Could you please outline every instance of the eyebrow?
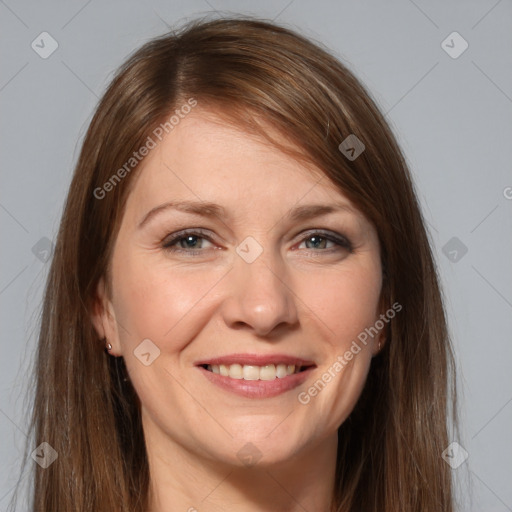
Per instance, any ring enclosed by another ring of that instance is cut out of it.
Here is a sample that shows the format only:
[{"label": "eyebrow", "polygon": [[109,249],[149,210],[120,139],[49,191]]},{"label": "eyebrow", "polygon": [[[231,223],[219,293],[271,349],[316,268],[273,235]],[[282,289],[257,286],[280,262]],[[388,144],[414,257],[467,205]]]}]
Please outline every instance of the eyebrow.
[{"label": "eyebrow", "polygon": [[214,203],[198,201],[181,201],[177,202],[167,202],[152,209],[145,215],[137,227],[141,228],[149,222],[153,218],[160,213],[170,209],[173,209],[187,213],[194,214],[206,217],[219,217],[226,216],[226,212],[223,207]]},{"label": "eyebrow", "polygon": [[[138,226],[139,230],[143,227],[153,218],[159,214],[170,209],[177,210],[186,213],[193,214],[205,217],[215,217],[219,218],[228,216],[225,208],[215,203],[198,201],[181,201],[177,202],[167,202],[153,208],[143,217]],[[357,212],[352,207],[347,204],[339,203],[341,204],[314,205],[316,204],[298,206],[284,215],[283,220],[292,221],[301,221],[320,216],[338,212],[346,212],[354,214]]]}]

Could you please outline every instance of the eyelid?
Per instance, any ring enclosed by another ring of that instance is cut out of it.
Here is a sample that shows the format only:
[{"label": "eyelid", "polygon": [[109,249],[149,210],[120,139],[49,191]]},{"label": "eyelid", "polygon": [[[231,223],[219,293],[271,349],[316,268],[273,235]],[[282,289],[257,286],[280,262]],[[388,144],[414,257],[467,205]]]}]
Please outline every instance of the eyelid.
[{"label": "eyelid", "polygon": [[[300,232],[296,237],[300,237],[300,243],[304,242],[308,238],[314,235],[318,235],[343,247],[351,251],[353,250],[353,245],[350,239],[346,236],[329,230],[318,228],[310,228]],[[327,252],[328,250],[322,251],[313,251],[316,252]]]},{"label": "eyelid", "polygon": [[[209,231],[202,228],[188,228],[170,234],[165,237],[162,242],[162,248],[170,248],[174,244],[183,238],[190,235],[200,235],[199,239],[200,238],[204,238],[211,243],[214,243],[211,236]],[[194,251],[194,249],[180,249],[185,252],[189,252]]]},{"label": "eyelid", "polygon": [[[330,253],[338,251],[341,248],[353,253],[354,247],[349,238],[344,235],[329,230],[318,228],[309,228],[298,233],[294,238],[300,237],[300,240],[294,245],[299,245],[305,242],[309,238],[316,235],[329,241],[337,246],[327,249],[305,249],[307,252],[319,255],[323,253]],[[177,243],[188,236],[196,236],[214,244],[210,231],[203,228],[188,228],[173,233],[167,236],[162,243],[162,247],[167,250],[178,253],[185,253],[189,255],[195,255],[206,251],[207,249],[181,248],[176,246]]]}]

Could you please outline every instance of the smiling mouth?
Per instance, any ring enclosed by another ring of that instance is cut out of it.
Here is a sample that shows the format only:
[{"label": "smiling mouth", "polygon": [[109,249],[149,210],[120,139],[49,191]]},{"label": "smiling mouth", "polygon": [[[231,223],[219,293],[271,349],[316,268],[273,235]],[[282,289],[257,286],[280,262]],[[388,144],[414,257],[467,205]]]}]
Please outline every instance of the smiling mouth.
[{"label": "smiling mouth", "polygon": [[240,380],[255,381],[259,380],[266,381],[271,381],[277,379],[282,379],[292,375],[300,373],[310,368],[315,365],[305,366],[281,363],[279,364],[270,364],[262,366],[252,365],[228,364],[202,364],[201,367],[210,372],[234,379]]}]

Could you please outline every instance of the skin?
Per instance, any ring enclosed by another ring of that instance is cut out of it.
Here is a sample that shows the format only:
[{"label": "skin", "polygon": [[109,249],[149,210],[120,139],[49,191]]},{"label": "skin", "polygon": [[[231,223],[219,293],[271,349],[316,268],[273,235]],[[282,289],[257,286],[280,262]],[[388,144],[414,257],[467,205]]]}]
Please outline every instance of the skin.
[{"label": "skin", "polygon": [[[374,325],[381,312],[379,306],[382,278],[378,238],[374,227],[317,168],[309,168],[265,142],[225,123],[217,115],[197,108],[178,124],[146,158],[141,171],[134,179],[111,259],[111,293],[107,293],[103,279],[98,286],[97,303],[92,319],[100,336],[112,343],[111,355],[124,357],[130,378],[139,396],[151,475],[151,511],[219,511],[228,512],[328,510],[333,489],[336,459],[337,429],[349,415],[359,397],[379,341],[375,336],[325,387],[304,406],[297,398],[326,372],[366,327]],[[213,385],[195,365],[196,361],[233,353],[288,354],[316,362],[305,384],[272,398],[246,399]],[[168,208],[153,214],[139,227],[147,213],[165,202],[185,200],[213,202],[225,208],[226,217],[205,217]],[[343,204],[346,209],[294,222],[285,217],[291,209],[305,205]],[[236,253],[237,246],[250,235],[264,250],[250,265]],[[207,233],[174,245],[181,253],[162,247],[174,232],[202,227]],[[150,339],[161,353],[146,367],[133,353],[143,339]],[[352,251],[315,235],[314,229],[346,237],[353,245]],[[249,442],[260,459],[249,468],[236,454]]]}]

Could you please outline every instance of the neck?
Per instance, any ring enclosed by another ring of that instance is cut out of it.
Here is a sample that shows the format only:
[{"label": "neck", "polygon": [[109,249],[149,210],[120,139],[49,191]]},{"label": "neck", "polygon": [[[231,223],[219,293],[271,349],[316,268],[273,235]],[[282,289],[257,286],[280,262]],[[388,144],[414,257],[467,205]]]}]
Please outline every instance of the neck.
[{"label": "neck", "polygon": [[[167,437],[164,451],[161,443],[148,443],[148,456],[151,479],[149,501],[150,505],[149,512],[167,512],[171,510],[191,512],[267,512],[271,511],[290,512],[302,512],[306,510],[330,510],[333,493],[336,463],[337,434],[303,450],[286,461],[272,464],[263,464],[263,459],[251,467],[227,464],[204,457],[190,451]],[[158,450],[150,448],[159,446]]]}]

